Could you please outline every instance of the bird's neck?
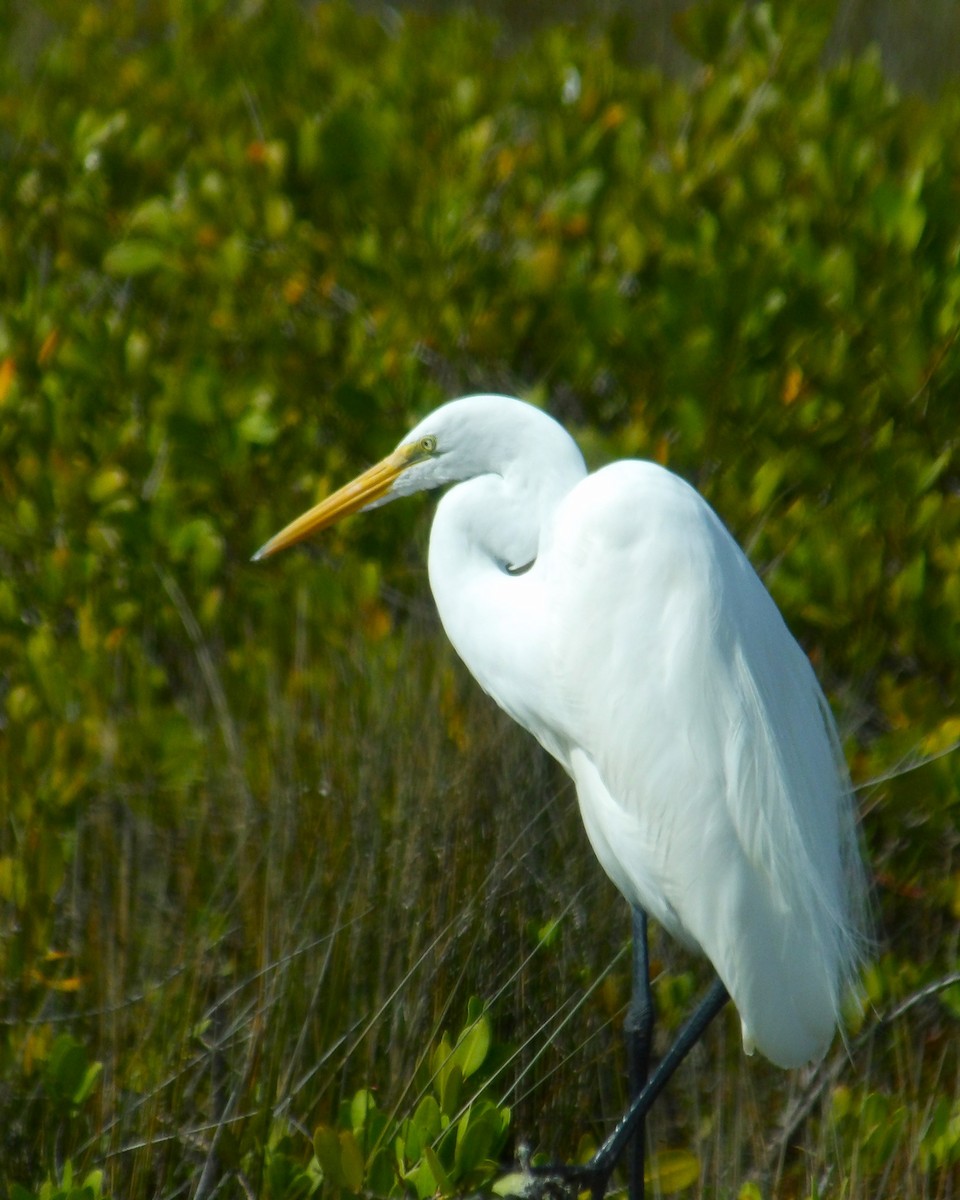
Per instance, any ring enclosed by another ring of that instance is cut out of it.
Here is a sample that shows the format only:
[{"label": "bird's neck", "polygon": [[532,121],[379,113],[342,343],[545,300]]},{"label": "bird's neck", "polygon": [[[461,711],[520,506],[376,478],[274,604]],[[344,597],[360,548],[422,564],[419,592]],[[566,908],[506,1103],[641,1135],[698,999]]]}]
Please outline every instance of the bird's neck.
[{"label": "bird's neck", "polygon": [[542,713],[529,711],[529,697],[542,695],[552,641],[550,605],[544,594],[538,556],[545,539],[549,538],[554,512],[566,489],[559,488],[534,490],[513,487],[509,479],[487,474],[457,485],[441,499],[431,532],[429,560],[430,583],[444,628],[455,649],[486,692],[513,718],[535,735],[555,756],[563,758],[544,724]]}]

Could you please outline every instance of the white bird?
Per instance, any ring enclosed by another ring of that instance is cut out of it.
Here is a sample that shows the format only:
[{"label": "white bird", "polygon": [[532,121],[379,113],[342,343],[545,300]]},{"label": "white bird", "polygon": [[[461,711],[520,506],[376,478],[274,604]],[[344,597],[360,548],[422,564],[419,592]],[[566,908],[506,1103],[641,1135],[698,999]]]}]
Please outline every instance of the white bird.
[{"label": "white bird", "polygon": [[[644,941],[648,913],[685,946],[708,957],[720,978],[695,1036],[730,995],[739,1014],[744,1044],[785,1068],[822,1058],[836,1030],[844,993],[855,985],[864,939],[865,885],[852,792],[831,712],[810,664],[748,560],[710,506],[681,478],[651,462],[624,460],[588,475],[579,448],[563,428],[541,410],[513,398],[480,394],[446,403],[419,423],[388,457],[289,525],[255,555],[262,559],[353,513],[416,492],[452,484],[437,506],[429,544],[429,580],[446,634],[482,688],[561,763],[575,783],[585,830],[603,868],[637,913],[636,936]],[[636,1093],[645,1079],[652,1011],[648,982],[641,979],[631,1015],[639,1039]],[[601,1165],[602,1183],[628,1136],[641,1125],[648,1101]],[[637,948],[639,969],[646,975],[646,944]]]}]

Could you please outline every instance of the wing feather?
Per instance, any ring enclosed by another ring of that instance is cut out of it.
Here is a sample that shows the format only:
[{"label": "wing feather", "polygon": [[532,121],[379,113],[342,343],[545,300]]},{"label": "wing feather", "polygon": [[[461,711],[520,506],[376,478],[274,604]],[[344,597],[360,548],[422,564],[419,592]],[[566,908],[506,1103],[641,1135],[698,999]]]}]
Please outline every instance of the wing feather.
[{"label": "wing feather", "polygon": [[809,663],[752,567],[712,510],[690,486],[652,463],[618,463],[584,479],[559,508],[552,533],[546,586],[557,606],[552,661],[568,766],[576,781],[587,832],[605,869],[632,903],[639,903],[681,940],[708,955],[730,991],[743,1022],[745,1040],[782,1065],[795,1065],[823,1054],[835,1028],[842,991],[857,969],[861,881],[850,787],[828,707]]}]

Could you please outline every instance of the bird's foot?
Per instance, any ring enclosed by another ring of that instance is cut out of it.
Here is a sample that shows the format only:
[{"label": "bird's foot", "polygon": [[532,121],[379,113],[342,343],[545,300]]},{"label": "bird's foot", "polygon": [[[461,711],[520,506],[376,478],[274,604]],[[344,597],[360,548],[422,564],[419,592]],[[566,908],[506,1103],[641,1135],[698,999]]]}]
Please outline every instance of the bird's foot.
[{"label": "bird's foot", "polygon": [[535,1165],[530,1162],[529,1149],[521,1146],[518,1153],[518,1168],[516,1172],[501,1180],[497,1190],[500,1195],[515,1196],[523,1200],[576,1200],[577,1196],[589,1191],[592,1200],[603,1200],[610,1174],[608,1169],[595,1165],[593,1161],[581,1164],[551,1164]]}]

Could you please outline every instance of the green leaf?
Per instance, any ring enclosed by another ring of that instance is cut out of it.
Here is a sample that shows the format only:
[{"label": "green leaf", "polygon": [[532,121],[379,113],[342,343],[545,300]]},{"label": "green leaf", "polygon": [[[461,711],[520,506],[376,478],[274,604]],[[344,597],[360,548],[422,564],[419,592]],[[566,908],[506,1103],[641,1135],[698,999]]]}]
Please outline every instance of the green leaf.
[{"label": "green leaf", "polygon": [[442,1093],[443,1084],[446,1072],[450,1069],[453,1048],[445,1031],[439,1042],[434,1049],[430,1059],[430,1070],[438,1093]]},{"label": "green leaf", "polygon": [[645,1179],[663,1194],[671,1194],[690,1188],[699,1181],[701,1167],[699,1158],[688,1150],[665,1150],[654,1154],[651,1162],[645,1173]]},{"label": "green leaf", "polygon": [[253,445],[264,446],[271,445],[276,439],[279,433],[279,428],[274,418],[267,412],[262,409],[254,408],[245,414],[238,424],[238,430],[243,440]]},{"label": "green leaf", "polygon": [[341,1167],[341,1147],[339,1137],[336,1130],[328,1126],[323,1125],[316,1128],[313,1135],[313,1145],[314,1153],[325,1178],[339,1187],[343,1181],[343,1173]]},{"label": "green leaf", "polygon": [[498,1149],[504,1127],[502,1115],[491,1101],[480,1100],[476,1102],[460,1121],[455,1152],[455,1166],[461,1176],[473,1171],[482,1163],[492,1158]]},{"label": "green leaf", "polygon": [[421,1101],[408,1123],[404,1150],[407,1161],[415,1162],[421,1157],[424,1147],[435,1139],[440,1134],[442,1127],[440,1106],[432,1095],[427,1095]]},{"label": "green leaf", "polygon": [[523,1196],[525,1188],[530,1184],[528,1176],[520,1172],[512,1172],[498,1178],[492,1185],[491,1190],[495,1195],[507,1197]]},{"label": "green leaf", "polygon": [[83,1092],[87,1082],[88,1066],[86,1053],[81,1044],[68,1034],[60,1034],[51,1048],[44,1067],[44,1080],[48,1093],[57,1101],[76,1103],[75,1097]]},{"label": "green leaf", "polygon": [[88,1066],[79,1085],[75,1090],[71,1098],[75,1105],[81,1106],[92,1093],[103,1070],[103,1062],[96,1061]]},{"label": "green leaf", "polygon": [[420,1160],[412,1170],[404,1174],[404,1179],[413,1186],[420,1200],[426,1200],[438,1192],[439,1186],[437,1179],[433,1172],[429,1162],[425,1158]]},{"label": "green leaf", "polygon": [[464,1079],[468,1078],[480,1068],[485,1060],[491,1044],[492,1034],[489,1017],[485,1013],[463,1030],[458,1039],[454,1054],[454,1060],[459,1066]]},{"label": "green leaf", "polygon": [[161,268],[169,268],[173,265],[169,249],[159,243],[144,239],[130,239],[115,244],[104,254],[103,267],[107,274],[117,277],[134,277],[152,272]]},{"label": "green leaf", "polygon": [[154,196],[141,203],[132,213],[129,220],[129,229],[148,235],[146,240],[163,239],[169,236],[173,229],[174,222],[172,209],[168,200],[161,196]]},{"label": "green leaf", "polygon": [[452,1190],[452,1182],[432,1147],[428,1146],[424,1150],[424,1158],[436,1183],[436,1187],[445,1194],[449,1194]]},{"label": "green leaf", "polygon": [[128,479],[127,473],[119,467],[113,466],[101,469],[92,479],[87,489],[89,497],[93,502],[101,504],[113,497],[127,485]]},{"label": "green leaf", "polygon": [[350,1111],[350,1121],[353,1132],[358,1135],[363,1131],[370,1118],[377,1113],[377,1106],[373,1093],[368,1089],[360,1089],[355,1094],[351,1102]]},{"label": "green leaf", "polygon": [[463,1076],[460,1066],[455,1062],[444,1072],[443,1081],[443,1089],[440,1095],[440,1109],[444,1117],[451,1119],[455,1116],[459,1106],[463,1088]]},{"label": "green leaf", "polygon": [[365,1165],[364,1158],[356,1139],[351,1131],[345,1130],[339,1133],[340,1151],[340,1170],[344,1186],[353,1193],[359,1193],[363,1186],[365,1174]]}]

